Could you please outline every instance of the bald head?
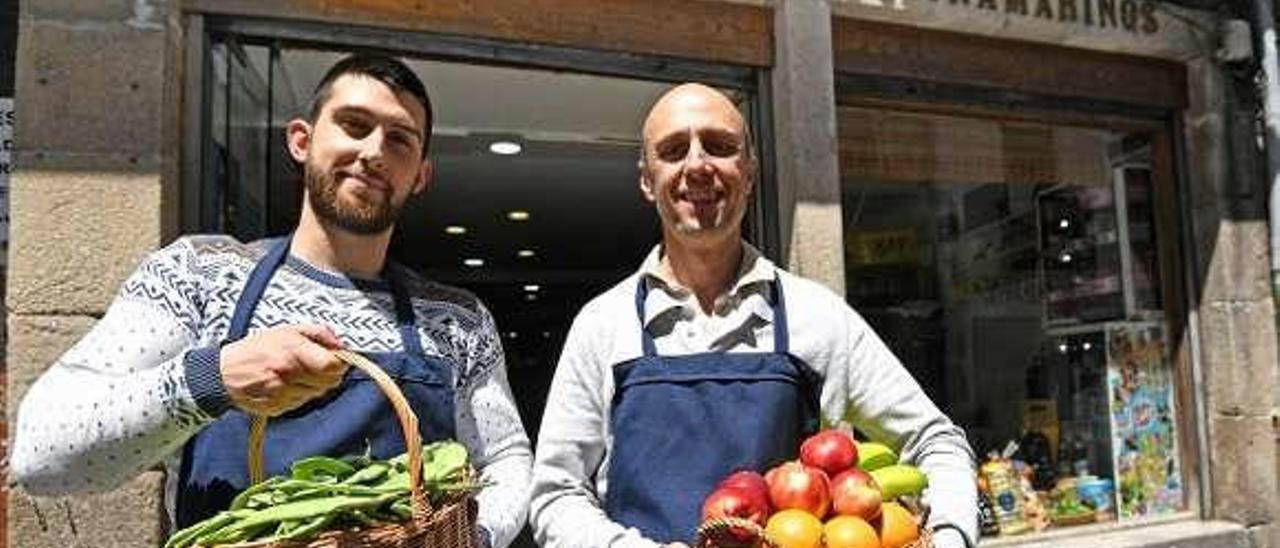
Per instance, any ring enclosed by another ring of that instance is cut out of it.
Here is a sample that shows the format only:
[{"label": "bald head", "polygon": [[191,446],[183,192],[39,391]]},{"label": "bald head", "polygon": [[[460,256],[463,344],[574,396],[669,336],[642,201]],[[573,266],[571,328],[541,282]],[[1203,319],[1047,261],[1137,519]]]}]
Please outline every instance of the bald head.
[{"label": "bald head", "polygon": [[662,95],[649,110],[642,127],[642,145],[641,164],[645,162],[653,144],[665,136],[663,131],[680,130],[680,122],[705,123],[733,132],[743,137],[747,157],[754,159],[751,135],[742,114],[728,97],[717,89],[698,83],[685,83],[674,87]]}]

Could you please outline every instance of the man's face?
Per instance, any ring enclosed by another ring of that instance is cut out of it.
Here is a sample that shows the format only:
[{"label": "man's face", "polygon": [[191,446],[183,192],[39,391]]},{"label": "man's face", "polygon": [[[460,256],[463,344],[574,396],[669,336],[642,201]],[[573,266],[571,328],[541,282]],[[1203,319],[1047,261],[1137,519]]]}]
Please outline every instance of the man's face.
[{"label": "man's face", "polygon": [[394,225],[408,197],[424,189],[430,177],[432,165],[424,158],[423,145],[426,124],[424,107],[408,93],[397,93],[380,81],[363,75],[346,74],[333,81],[329,97],[322,107],[313,126],[301,120],[291,121],[288,130],[290,150],[295,159],[303,164],[307,203],[320,220],[352,233],[366,235],[384,233]]},{"label": "man's face", "polygon": [[704,238],[738,234],[752,186],[754,166],[747,150],[745,123],[741,115],[727,98],[713,89],[698,85],[683,85],[668,93],[652,108],[643,130],[644,161],[641,166],[640,188],[648,200],[655,203],[666,233],[679,237]]}]

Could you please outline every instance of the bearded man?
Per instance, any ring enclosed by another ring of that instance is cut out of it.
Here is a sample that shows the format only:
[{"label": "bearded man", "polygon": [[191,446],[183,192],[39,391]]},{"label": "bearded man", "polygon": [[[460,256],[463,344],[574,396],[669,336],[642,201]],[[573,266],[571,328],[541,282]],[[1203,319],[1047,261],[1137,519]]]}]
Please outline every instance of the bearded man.
[{"label": "bearded man", "polygon": [[334,358],[336,348],[357,351],[379,364],[397,383],[418,415],[423,442],[454,438],[465,445],[481,475],[477,536],[482,545],[508,546],[525,522],[531,462],[529,443],[510,393],[500,339],[489,311],[470,293],[426,280],[386,256],[396,219],[408,198],[423,191],[431,180],[433,166],[426,156],[433,118],[430,100],[421,81],[403,63],[385,56],[360,54],[339,61],[317,85],[308,118],[291,120],[286,129],[289,153],[302,167],[305,187],[300,219],[292,235],[245,244],[226,236],[187,236],[148,256],[125,283],[102,319],[33,385],[20,406],[10,464],[10,479],[32,494],[47,495],[110,489],[162,461],[168,473],[166,505],[175,528],[186,527],[227,508],[233,496],[248,485],[247,448],[251,415],[271,417],[265,439],[265,473],[284,474],[293,460],[314,455],[370,455],[384,460],[406,450],[397,418],[371,378]]}]

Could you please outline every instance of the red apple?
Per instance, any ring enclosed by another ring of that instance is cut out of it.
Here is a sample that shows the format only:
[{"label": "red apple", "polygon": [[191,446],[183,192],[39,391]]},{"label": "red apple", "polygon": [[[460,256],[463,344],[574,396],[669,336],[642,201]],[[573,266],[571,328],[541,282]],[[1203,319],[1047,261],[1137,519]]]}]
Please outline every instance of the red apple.
[{"label": "red apple", "polygon": [[726,517],[735,517],[747,519],[763,526],[769,514],[769,506],[768,499],[761,493],[755,492],[747,488],[736,486],[722,486],[717,488],[705,499],[702,510],[702,518],[704,522],[711,519]]},{"label": "red apple", "polygon": [[831,482],[832,511],[839,515],[858,516],[870,522],[880,516],[882,498],[880,490],[870,475],[860,469],[854,468],[837,475]]},{"label": "red apple", "polygon": [[716,487],[730,486],[741,487],[758,493],[767,499],[768,495],[768,486],[763,476],[756,472],[751,470],[741,470],[731,474],[723,479]]},{"label": "red apple", "polygon": [[855,466],[858,461],[858,452],[852,438],[846,433],[835,430],[824,430],[805,439],[800,448],[800,460],[806,465],[819,468],[832,477]]},{"label": "red apple", "polygon": [[769,498],[773,508],[777,511],[794,508],[806,511],[821,519],[827,514],[830,502],[829,481],[826,475],[821,469],[807,466],[797,461],[789,461],[770,470],[765,477],[769,490]]}]

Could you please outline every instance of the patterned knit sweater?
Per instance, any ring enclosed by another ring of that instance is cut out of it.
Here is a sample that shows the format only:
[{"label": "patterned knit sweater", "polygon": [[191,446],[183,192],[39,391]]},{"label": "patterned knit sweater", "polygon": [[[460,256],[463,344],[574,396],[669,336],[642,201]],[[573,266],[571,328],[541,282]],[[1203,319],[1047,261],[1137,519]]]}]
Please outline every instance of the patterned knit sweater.
[{"label": "patterned knit sweater", "polygon": [[[172,518],[183,443],[231,407],[217,371],[217,348],[227,332],[237,299],[255,263],[266,253],[268,241],[244,244],[225,236],[188,236],[148,256],[124,284],[102,319],[36,381],[20,404],[10,460],[10,481],[39,496],[111,489],[162,461],[168,474],[165,502]],[[454,365],[456,437],[467,447],[488,486],[479,495],[479,524],[497,548],[509,545],[525,522],[532,454],[509,388],[500,340],[491,315],[472,294],[428,281],[393,262],[388,268],[398,268],[410,294],[424,351]],[[292,256],[274,275],[251,320],[250,331],[294,323],[327,324],[349,349],[371,352],[402,351],[393,300],[385,282],[353,279],[323,271]]]}]

